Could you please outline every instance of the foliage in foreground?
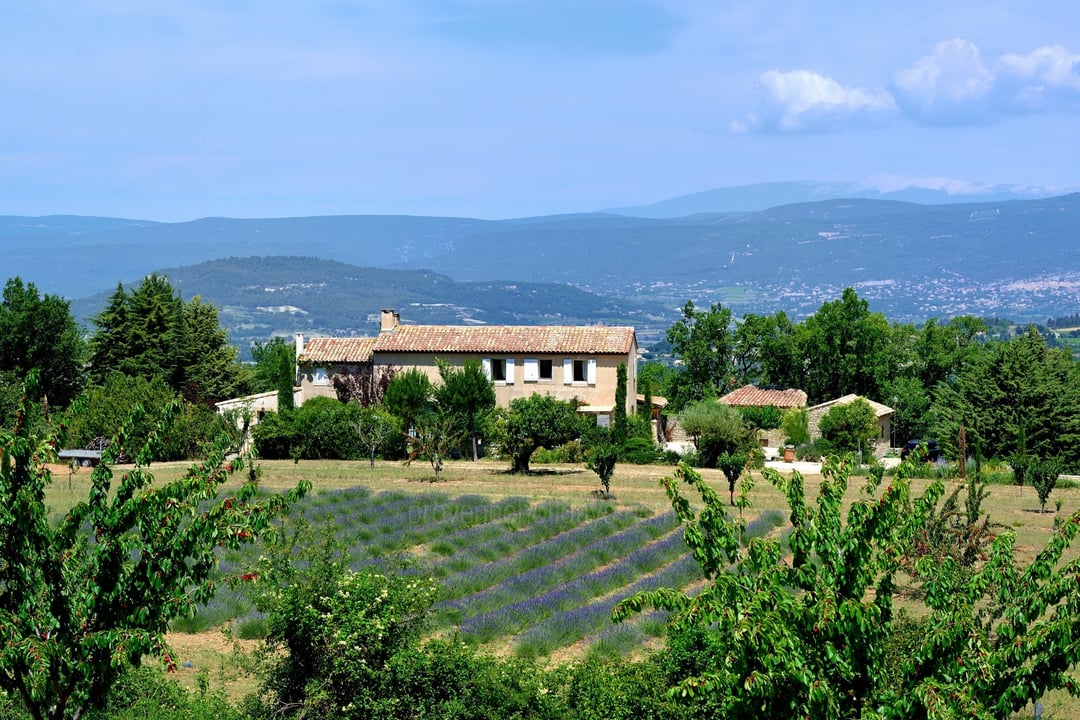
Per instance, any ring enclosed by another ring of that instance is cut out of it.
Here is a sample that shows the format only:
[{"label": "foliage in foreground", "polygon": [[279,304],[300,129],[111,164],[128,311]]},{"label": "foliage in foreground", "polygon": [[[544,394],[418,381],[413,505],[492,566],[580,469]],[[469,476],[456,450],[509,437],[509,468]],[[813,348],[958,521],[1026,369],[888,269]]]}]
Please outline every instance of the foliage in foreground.
[{"label": "foliage in foreground", "polygon": [[[1014,535],[1005,532],[995,538],[987,562],[965,569],[954,558],[927,556],[917,561],[927,614],[917,633],[901,633],[907,621],[894,612],[893,599],[904,553],[925,526],[944,491],[941,482],[933,482],[921,497],[912,497],[909,481],[911,465],[902,465],[891,485],[881,488],[882,469],[873,471],[862,493],[843,517],[841,510],[850,472],[843,460],[828,459],[816,507],[807,504],[798,472],[787,479],[768,469],[764,475],[785,494],[791,512],[790,559],[784,558],[777,538],[756,538],[743,548],[739,542],[742,520],[728,517],[721,498],[688,466],[682,465],[663,483],[684,526],[684,537],[710,583],[696,596],[669,589],[641,593],[617,605],[612,615],[617,621],[648,607],[672,611],[671,646],[682,649],[681,679],[673,692],[724,718],[1006,718],[1056,687],[1078,692],[1068,673],[1080,659],[1080,559],[1061,564],[1062,555],[1080,527],[1080,510],[1061,525],[1029,567],[1021,568],[1014,555]],[[681,479],[700,494],[704,507],[696,513],[678,488]],[[893,651],[899,634],[907,646],[901,658]],[[745,484],[739,507],[746,506]]]},{"label": "foliage in foreground", "polygon": [[[122,427],[92,475],[88,500],[76,504],[58,525],[51,523],[43,495],[52,478],[44,463],[52,459],[54,442],[32,436],[24,422],[29,403],[25,402],[13,433],[0,433],[0,678],[0,689],[18,699],[31,718],[77,718],[106,697],[110,688],[127,669],[140,664],[144,656],[158,656],[169,666],[174,663],[163,636],[171,619],[194,612],[196,603],[205,603],[213,594],[217,547],[237,548],[269,529],[272,519],[307,489],[300,486],[287,496],[273,496],[256,503],[257,475],[253,470],[235,496],[218,501],[221,484],[245,466],[241,459],[226,463],[227,442],[217,445],[202,464],[190,466],[182,478],[159,486],[147,468],[170,416],[180,409],[175,403],[142,448],[127,448],[127,430]],[[112,466],[123,451],[135,456],[135,465],[114,484]],[[28,378],[26,397],[34,397],[35,374]]]}]

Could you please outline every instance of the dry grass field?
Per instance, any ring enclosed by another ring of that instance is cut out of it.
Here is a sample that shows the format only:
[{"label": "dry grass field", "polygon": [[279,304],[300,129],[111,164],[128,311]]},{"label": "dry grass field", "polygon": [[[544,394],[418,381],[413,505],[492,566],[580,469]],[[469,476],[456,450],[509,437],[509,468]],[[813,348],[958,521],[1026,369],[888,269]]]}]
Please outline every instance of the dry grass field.
[{"label": "dry grass field", "polygon": [[[373,469],[365,462],[322,461],[261,461],[263,489],[273,492],[287,490],[302,478],[311,481],[313,498],[358,486],[373,492],[393,491],[413,494],[438,493],[445,496],[480,495],[494,500],[524,496],[536,503],[554,499],[582,509],[596,502],[593,492],[600,487],[596,475],[579,465],[535,465],[533,474],[525,476],[508,475],[505,462],[448,462],[436,484],[432,470],[425,463],[406,466],[398,462],[379,462]],[[1080,488],[1057,488],[1050,497],[1050,512],[1040,513],[1038,498],[1030,487],[1020,492],[1013,486],[992,484],[983,508],[991,520],[1015,532],[1021,561],[1029,561],[1053,531],[1055,520],[1080,509]],[[179,655],[181,680],[193,687],[197,672],[206,671],[213,687],[223,687],[234,698],[254,689],[254,680],[234,653],[252,651],[254,641],[234,643],[219,629],[190,635],[174,633],[170,639]],[[671,508],[658,480],[671,472],[671,467],[619,464],[612,480],[613,503],[617,509],[646,508],[658,515]],[[71,474],[66,466],[57,466],[47,500],[53,512],[59,514],[73,503],[85,498],[91,472],[85,468]],[[754,514],[767,510],[786,510],[781,494],[755,471],[755,485],[751,493]],[[1080,706],[1066,696],[1053,696],[1045,700],[1048,717],[1080,717]],[[166,463],[153,466],[157,480],[164,481],[183,474],[185,463]],[[719,470],[701,470],[703,476],[725,497],[728,485]],[[805,474],[807,498],[813,500],[822,479],[819,474]],[[847,498],[856,499],[864,485],[864,477],[851,477]],[[574,651],[571,647],[551,656],[558,660],[570,659]],[[914,490],[919,494],[929,481],[917,479]],[[949,479],[946,492],[960,483]],[[1080,548],[1073,548],[1072,557],[1080,555]]]}]

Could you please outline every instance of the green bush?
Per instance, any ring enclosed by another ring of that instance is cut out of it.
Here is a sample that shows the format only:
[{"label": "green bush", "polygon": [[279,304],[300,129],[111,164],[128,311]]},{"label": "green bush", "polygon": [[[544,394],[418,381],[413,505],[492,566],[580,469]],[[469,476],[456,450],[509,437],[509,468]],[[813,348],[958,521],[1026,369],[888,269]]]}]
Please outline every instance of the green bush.
[{"label": "green bush", "polygon": [[661,454],[652,441],[639,437],[630,437],[623,445],[620,454],[620,459],[625,462],[642,465],[659,463],[661,459]]},{"label": "green bush", "polygon": [[103,707],[87,713],[88,720],[144,720],[149,717],[158,720],[240,720],[244,717],[238,710],[230,705],[222,692],[209,692],[205,678],[200,678],[199,691],[192,693],[154,667],[147,666],[127,672],[112,689]]},{"label": "green bush", "polygon": [[[342,403],[334,398],[318,397],[307,401],[303,406],[294,410],[266,415],[252,432],[255,445],[261,457],[272,459],[337,459],[352,460],[366,457],[355,428],[361,409],[357,403]],[[392,452],[399,449],[388,445],[384,452]]]}]

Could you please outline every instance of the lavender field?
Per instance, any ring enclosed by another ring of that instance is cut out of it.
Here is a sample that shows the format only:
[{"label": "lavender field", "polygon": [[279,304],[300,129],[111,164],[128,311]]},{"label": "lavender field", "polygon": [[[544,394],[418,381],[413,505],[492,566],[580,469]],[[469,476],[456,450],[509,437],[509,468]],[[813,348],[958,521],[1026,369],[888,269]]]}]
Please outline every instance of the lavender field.
[{"label": "lavender field", "polygon": [[[663,634],[666,618],[648,613],[615,627],[610,618],[613,604],[635,592],[662,587],[691,588],[703,578],[683,542],[681,529],[672,512],[657,513],[646,507],[628,507],[600,500],[577,506],[561,500],[532,501],[524,497],[493,498],[482,495],[419,494],[396,490],[378,492],[358,487],[319,493],[294,510],[314,524],[332,523],[338,541],[347,547],[353,568],[406,562],[413,572],[425,572],[440,581],[443,591],[433,610],[433,631],[476,645],[529,657],[546,657],[568,648],[575,652],[626,653]],[[226,623],[257,625],[261,619],[239,592],[223,589],[190,626],[177,629],[195,630]],[[767,513],[748,524],[747,536],[768,533],[780,520],[779,514]],[[249,558],[236,553],[221,558],[224,573],[243,566]]]}]

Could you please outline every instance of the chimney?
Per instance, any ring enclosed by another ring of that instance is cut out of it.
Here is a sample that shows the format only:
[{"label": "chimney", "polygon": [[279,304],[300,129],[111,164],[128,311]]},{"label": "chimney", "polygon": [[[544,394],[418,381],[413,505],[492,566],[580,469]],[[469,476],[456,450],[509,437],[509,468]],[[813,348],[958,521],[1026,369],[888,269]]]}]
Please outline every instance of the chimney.
[{"label": "chimney", "polygon": [[392,332],[400,323],[400,316],[398,312],[392,309],[382,309],[381,314],[380,333]]},{"label": "chimney", "polygon": [[304,351],[304,335],[301,333],[295,333],[295,354],[298,358]]}]

